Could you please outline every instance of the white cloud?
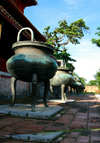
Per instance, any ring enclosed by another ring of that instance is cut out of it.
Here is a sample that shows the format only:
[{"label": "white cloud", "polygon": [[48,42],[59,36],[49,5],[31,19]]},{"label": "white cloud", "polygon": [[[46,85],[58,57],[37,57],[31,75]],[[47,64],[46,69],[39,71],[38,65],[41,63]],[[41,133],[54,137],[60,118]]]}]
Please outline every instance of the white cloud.
[{"label": "white cloud", "polygon": [[84,57],[89,57],[97,55],[98,56],[99,56],[100,48],[96,47],[95,45],[91,43],[90,39],[86,39],[88,40],[82,40],[81,44],[75,45],[70,44],[68,50],[70,51],[71,55],[74,55],[74,57],[80,56],[79,57],[81,56],[82,57],[86,56]]},{"label": "white cloud", "polygon": [[[63,19],[65,19],[66,21],[72,20],[72,15],[70,13],[62,13],[61,11],[60,16],[63,17]],[[62,18],[61,19],[62,19]]]},{"label": "white cloud", "polygon": [[72,0],[64,0],[66,3],[67,4],[66,7],[69,11],[78,9],[78,1]]},{"label": "white cloud", "polygon": [[77,60],[77,62],[73,62],[73,64],[75,67],[75,72],[81,77],[83,77],[87,79],[87,81],[95,79],[94,78],[94,76],[93,76],[99,68],[100,66],[100,48],[95,46],[96,45],[93,45],[89,39],[87,40],[83,40],[81,43],[81,44],[75,46],[75,45],[70,44],[70,49],[69,47],[68,51],[71,55],[71,57]]},{"label": "white cloud", "polygon": [[100,19],[100,15],[99,12],[94,12],[96,13],[92,13],[83,18],[84,20],[85,22],[86,20],[86,23],[94,22],[98,22],[98,19]]},{"label": "white cloud", "polygon": [[77,1],[73,0],[64,0],[69,4],[77,4]]},{"label": "white cloud", "polygon": [[83,77],[87,79],[87,81],[92,80],[94,79],[94,75],[99,68],[100,63],[100,59],[97,61],[96,61],[93,59],[89,60],[91,59],[85,58],[81,58],[83,59],[77,59],[79,60],[75,63],[74,64],[75,68],[75,72],[81,77]]}]

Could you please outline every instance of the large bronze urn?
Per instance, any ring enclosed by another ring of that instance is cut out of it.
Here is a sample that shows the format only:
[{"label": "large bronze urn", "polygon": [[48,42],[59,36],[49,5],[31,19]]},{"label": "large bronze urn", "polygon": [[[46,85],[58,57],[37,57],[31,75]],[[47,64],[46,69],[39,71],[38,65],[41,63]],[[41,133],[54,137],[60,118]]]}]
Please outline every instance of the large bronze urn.
[{"label": "large bronze urn", "polygon": [[74,79],[73,76],[68,72],[71,71],[71,68],[67,67],[58,67],[58,69],[55,75],[51,80],[50,78],[50,85],[51,97],[52,99],[53,90],[53,86],[59,87],[60,85],[61,89],[61,99],[63,100],[67,100],[67,98],[66,94],[68,86],[69,86],[73,83]]},{"label": "large bronze urn", "polygon": [[84,84],[80,81],[78,77],[74,76],[74,81],[71,85],[70,88],[71,86],[71,93],[72,91],[72,87],[74,89],[74,93],[75,93],[75,89],[77,94],[78,94],[82,92],[85,88]]},{"label": "large bronze urn", "polygon": [[[53,47],[50,45],[43,42],[37,41],[33,41],[34,39],[34,35],[33,31],[29,28],[22,28],[18,33],[17,38],[17,42],[12,45],[12,49],[15,53],[16,54],[9,59],[8,58],[7,65],[6,63],[8,72],[12,75],[11,84],[12,96],[12,100],[13,104],[11,105],[14,105],[16,97],[16,88],[15,83],[16,85],[16,80],[18,79],[23,81],[32,82],[32,102],[31,107],[32,105],[32,111],[35,111],[35,99],[37,84],[39,81],[43,81],[45,82],[45,86],[44,97],[43,96],[44,102],[44,104],[47,108],[46,99],[47,94],[49,87],[49,79],[53,77],[55,74],[58,68],[57,63],[51,56],[53,53]],[[21,34],[23,30],[29,30],[31,34],[31,41],[20,41]]]}]

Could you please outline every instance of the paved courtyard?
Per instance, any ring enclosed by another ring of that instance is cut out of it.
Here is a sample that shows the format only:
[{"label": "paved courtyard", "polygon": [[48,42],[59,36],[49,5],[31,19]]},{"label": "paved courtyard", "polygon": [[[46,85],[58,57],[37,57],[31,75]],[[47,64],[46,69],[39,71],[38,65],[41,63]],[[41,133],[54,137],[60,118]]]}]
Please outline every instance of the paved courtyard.
[{"label": "paved courtyard", "polygon": [[[54,106],[63,107],[63,109],[48,119],[32,119],[34,118],[16,116],[8,114],[4,114],[0,113],[0,143],[27,143],[34,142],[32,143],[41,142],[50,142],[50,140],[46,140],[45,138],[47,138],[47,134],[53,139],[50,143],[100,143],[100,99],[94,95],[90,94],[87,94],[83,96],[72,96],[68,98],[70,99],[74,99],[77,101],[73,103],[62,103],[48,102],[49,107],[50,106]],[[30,140],[30,138],[36,138],[36,134],[38,139],[42,134],[42,136],[43,140],[37,141]],[[0,104],[4,104],[4,101],[0,101]],[[42,105],[41,103],[37,103],[37,105]],[[25,137],[20,137],[18,136],[22,135]],[[56,138],[53,136],[57,135]]]}]

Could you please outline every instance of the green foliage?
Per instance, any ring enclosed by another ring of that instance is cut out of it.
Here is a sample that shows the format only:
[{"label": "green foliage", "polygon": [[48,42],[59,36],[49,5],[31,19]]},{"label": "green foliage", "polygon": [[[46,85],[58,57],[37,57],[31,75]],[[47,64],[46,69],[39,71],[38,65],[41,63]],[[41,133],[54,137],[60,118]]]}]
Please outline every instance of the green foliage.
[{"label": "green foliage", "polygon": [[[96,46],[100,47],[100,39],[96,39],[92,38],[92,40],[91,40],[93,44],[96,44]],[[97,36],[100,36],[100,31],[99,31],[95,33]],[[100,30],[100,27],[98,27],[97,30]]]},{"label": "green foliage", "polygon": [[96,80],[90,80],[88,83],[88,85],[92,86],[96,86],[97,84]]},{"label": "green foliage", "polygon": [[83,77],[79,77],[80,81],[85,85],[86,85],[86,82],[88,80]]},{"label": "green foliage", "polygon": [[68,63],[67,61],[66,67],[68,67],[72,69],[72,72],[75,68],[72,63]]},{"label": "green foliage", "polygon": [[76,60],[71,58],[70,56],[71,56],[67,51],[66,47],[64,46],[67,45],[70,41],[73,44],[80,44],[79,39],[83,39],[81,38],[84,37],[84,32],[87,32],[89,29],[90,28],[86,26],[84,21],[82,20],[84,19],[79,19],[79,20],[74,22],[69,25],[68,24],[66,21],[67,20],[61,20],[58,22],[59,26],[58,28],[55,28],[55,30],[51,32],[50,31],[50,26],[46,26],[48,27],[44,28],[44,32],[43,32],[47,40],[47,43],[50,44],[54,47],[54,54],[55,58],[60,59],[62,59],[66,61],[66,62],[71,61],[76,61]]},{"label": "green foliage", "polygon": [[73,76],[79,77],[77,73],[73,72]]},{"label": "green foliage", "polygon": [[93,38],[92,41],[93,44],[96,44],[96,46],[100,47],[100,39],[97,39],[97,40]]},{"label": "green foliage", "polygon": [[100,90],[96,90],[95,92],[96,94],[100,94]]},{"label": "green foliage", "polygon": [[95,79],[98,87],[100,90],[100,69],[99,69],[94,76]]},{"label": "green foliage", "polygon": [[86,92],[85,90],[84,94],[87,95],[85,94],[90,94],[95,95],[95,92]]},{"label": "green foliage", "polygon": [[80,44],[79,39],[83,39],[81,38],[84,37],[84,32],[88,32],[86,31],[89,30],[89,26],[88,28],[85,24],[85,20],[84,22],[83,19],[79,19],[78,21],[72,22],[69,26],[68,24],[65,20],[61,21],[61,20],[57,23],[59,23],[59,28],[56,29],[59,34],[64,34],[64,36],[66,36],[68,40],[67,41],[66,43],[68,44],[69,40],[72,44],[79,44],[79,42]]},{"label": "green foliage", "polygon": [[76,60],[71,58],[70,56],[71,56],[69,53],[65,52],[59,52],[61,53],[56,53],[52,54],[57,58],[55,59],[64,59],[66,63],[69,61],[76,61]]}]

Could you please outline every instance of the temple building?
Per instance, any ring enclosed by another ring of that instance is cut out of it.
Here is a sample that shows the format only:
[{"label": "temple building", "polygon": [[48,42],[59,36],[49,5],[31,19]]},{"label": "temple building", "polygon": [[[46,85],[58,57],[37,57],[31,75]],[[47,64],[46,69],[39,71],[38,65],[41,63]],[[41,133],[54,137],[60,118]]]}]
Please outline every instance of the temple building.
[{"label": "temple building", "polygon": [[[0,49],[1,47],[0,54],[0,98],[4,97],[4,95],[11,95],[10,86],[10,80],[11,76],[10,75],[7,71],[6,67],[6,63],[7,59],[14,55],[13,51],[12,50],[12,44],[16,42],[17,41],[17,37],[18,31],[24,27],[30,27],[34,32],[34,39],[37,41],[47,42],[45,38],[32,24],[24,15],[24,9],[29,6],[35,6],[37,5],[37,1],[35,0],[1,0],[0,3]],[[28,91],[28,83],[27,83],[20,81],[19,80],[17,85],[19,90],[18,94],[22,94],[23,93],[27,94],[28,92],[24,91],[26,87]],[[21,40],[30,40],[30,34],[28,31],[24,31],[21,35]],[[20,88],[21,86],[21,90]]]}]

